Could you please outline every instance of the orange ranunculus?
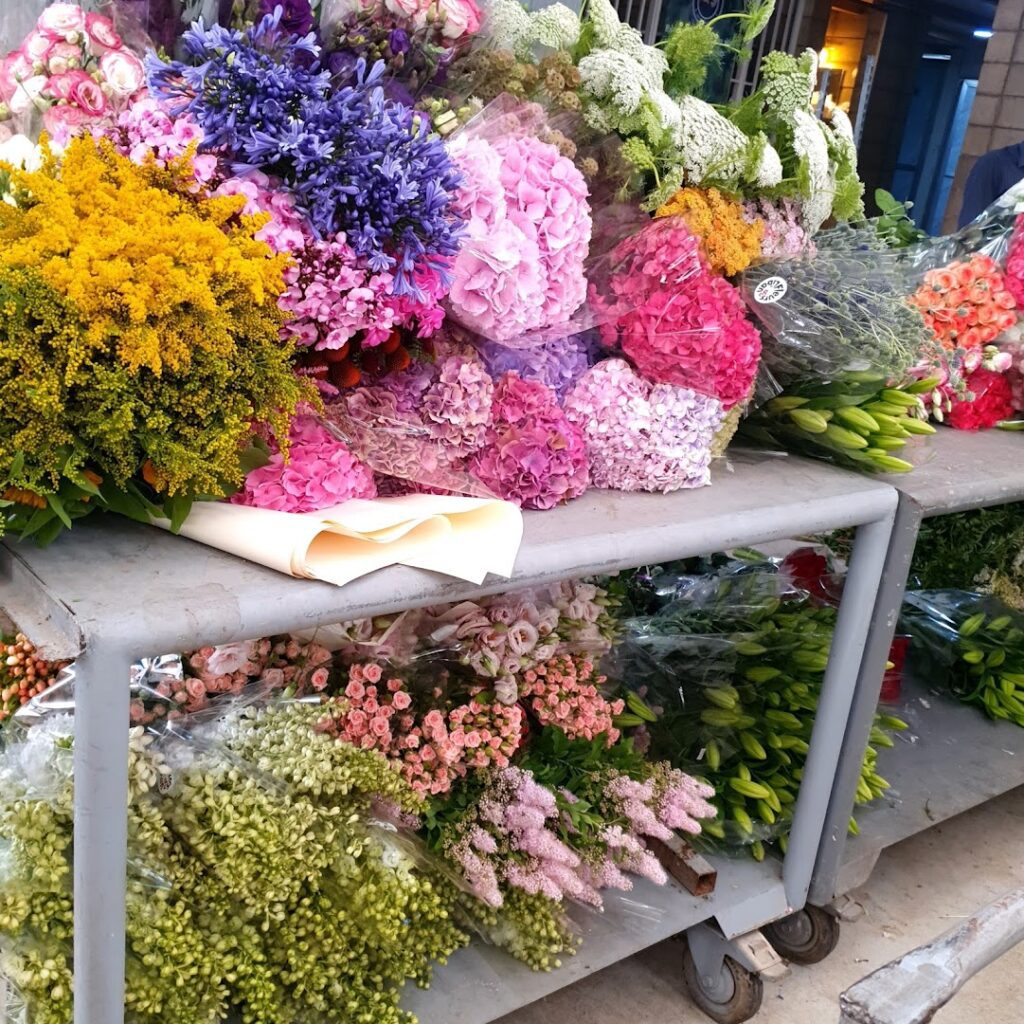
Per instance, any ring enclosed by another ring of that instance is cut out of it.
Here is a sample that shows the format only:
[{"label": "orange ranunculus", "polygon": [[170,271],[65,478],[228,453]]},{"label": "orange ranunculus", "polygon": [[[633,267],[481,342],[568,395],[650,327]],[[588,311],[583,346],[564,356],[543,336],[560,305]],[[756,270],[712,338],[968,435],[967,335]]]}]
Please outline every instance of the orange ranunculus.
[{"label": "orange ranunculus", "polygon": [[1004,310],[1008,310],[1016,308],[1016,302],[1011,293],[1005,289],[1001,289],[993,294],[993,299],[998,306]]}]

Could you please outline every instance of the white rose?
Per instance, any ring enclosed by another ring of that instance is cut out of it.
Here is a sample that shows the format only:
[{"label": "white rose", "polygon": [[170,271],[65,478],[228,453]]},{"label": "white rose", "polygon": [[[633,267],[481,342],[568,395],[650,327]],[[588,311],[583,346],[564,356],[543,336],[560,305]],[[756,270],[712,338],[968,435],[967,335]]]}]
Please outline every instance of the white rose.
[{"label": "white rose", "polygon": [[38,20],[37,25],[39,29],[53,36],[66,38],[68,34],[83,31],[85,24],[84,12],[77,4],[69,3],[54,3],[43,10]]},{"label": "white rose", "polygon": [[48,80],[45,75],[37,75],[18,83],[8,105],[11,112],[16,115],[23,113],[38,105],[37,102],[43,89],[46,85]]},{"label": "white rose", "polygon": [[105,53],[100,60],[100,71],[105,81],[115,96],[125,98],[137,93],[145,81],[145,71],[142,61],[130,51],[118,50]]},{"label": "white rose", "polygon": [[479,30],[481,22],[481,13],[474,0],[438,0],[438,8],[444,19],[442,33],[445,38],[454,40],[466,36],[473,35]]}]

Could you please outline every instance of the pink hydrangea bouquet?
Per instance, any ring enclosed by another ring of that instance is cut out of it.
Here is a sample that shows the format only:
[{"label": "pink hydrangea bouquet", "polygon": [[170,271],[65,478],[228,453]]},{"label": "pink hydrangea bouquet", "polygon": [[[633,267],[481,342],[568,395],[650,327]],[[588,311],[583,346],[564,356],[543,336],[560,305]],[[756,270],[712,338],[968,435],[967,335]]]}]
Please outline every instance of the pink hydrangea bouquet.
[{"label": "pink hydrangea bouquet", "polygon": [[617,247],[618,268],[609,281],[607,292],[592,289],[591,301],[609,313],[600,330],[605,345],[620,348],[642,375],[655,382],[685,387],[717,398],[726,410],[748,397],[757,371],[761,347],[759,332],[747,318],[739,292],[723,278],[712,273],[699,253],[699,241],[678,217],[654,220]]},{"label": "pink hydrangea bouquet", "polygon": [[267,464],[250,472],[247,476],[243,488],[230,499],[232,503],[294,513],[311,512],[330,507],[354,498],[367,499],[376,497],[377,492],[372,471],[355,457],[346,445],[335,437],[313,415],[303,415],[293,419],[290,432],[288,460],[275,448]]},{"label": "pink hydrangea bouquet", "polygon": [[471,459],[471,471],[496,494],[527,509],[547,509],[583,494],[589,482],[589,469],[583,432],[565,416],[552,391],[539,382],[523,380],[511,372],[504,375],[495,386],[491,420],[485,447]]},{"label": "pink hydrangea bouquet", "polygon": [[535,331],[567,322],[585,301],[587,288],[585,268],[593,228],[586,183],[578,168],[553,145],[525,133],[489,139],[470,131],[451,142],[450,152],[463,175],[458,207],[468,222],[468,231],[453,267],[453,282],[449,300],[450,313],[457,321],[489,339],[507,342],[516,341]]},{"label": "pink hydrangea bouquet", "polygon": [[34,27],[16,50],[11,51],[0,64],[0,118],[14,119],[20,129],[35,111],[42,114],[43,126],[53,140],[61,144],[79,130],[109,126],[131,102],[145,92],[145,72],[141,58],[126,48],[111,19],[101,14],[85,11],[76,3],[58,2],[44,8]]},{"label": "pink hydrangea bouquet", "polygon": [[670,492],[681,488],[705,486],[710,482],[711,451],[715,434],[724,419],[724,410],[718,399],[672,384],[655,384],[642,378],[622,359],[608,359],[591,368],[570,392],[565,405],[566,414],[584,433],[593,485],[617,490]]}]

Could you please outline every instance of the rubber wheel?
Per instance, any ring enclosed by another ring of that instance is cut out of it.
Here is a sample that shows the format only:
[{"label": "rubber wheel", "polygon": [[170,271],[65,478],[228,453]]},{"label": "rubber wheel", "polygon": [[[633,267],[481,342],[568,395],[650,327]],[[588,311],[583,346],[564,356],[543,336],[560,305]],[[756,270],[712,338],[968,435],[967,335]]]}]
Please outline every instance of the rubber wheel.
[{"label": "rubber wheel", "polygon": [[760,976],[751,972],[729,956],[724,958],[720,975],[717,979],[709,979],[701,976],[697,969],[690,950],[686,948],[683,955],[683,971],[686,987],[695,1004],[709,1017],[720,1024],[741,1024],[758,1013],[763,997],[763,984]]},{"label": "rubber wheel", "polygon": [[808,905],[803,909],[761,929],[766,938],[781,956],[792,963],[803,965],[815,964],[825,959],[836,948],[840,933],[840,925],[837,919],[819,907]]}]

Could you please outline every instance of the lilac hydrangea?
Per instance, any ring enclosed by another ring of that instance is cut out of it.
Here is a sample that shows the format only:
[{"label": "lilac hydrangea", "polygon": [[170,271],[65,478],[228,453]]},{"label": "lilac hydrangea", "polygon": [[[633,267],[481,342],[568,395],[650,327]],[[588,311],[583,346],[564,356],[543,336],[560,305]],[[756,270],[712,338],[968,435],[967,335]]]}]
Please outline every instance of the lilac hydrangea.
[{"label": "lilac hydrangea", "polygon": [[186,111],[204,131],[203,149],[225,152],[239,174],[258,168],[274,175],[291,193],[317,233],[327,238],[343,231],[347,243],[372,271],[393,274],[395,295],[417,293],[417,271],[427,267],[449,282],[451,258],[456,257],[463,224],[453,203],[461,178],[440,140],[430,137],[426,121],[401,104],[387,100],[382,85],[385,65],[358,63],[351,81],[333,89],[330,72],[319,67],[319,49],[312,34],[299,38],[281,27],[281,8],[245,30],[195,24],[182,38],[189,63],[147,57],[150,89],[175,115]]},{"label": "lilac hydrangea", "polygon": [[527,348],[511,348],[493,341],[484,341],[480,346],[480,353],[490,373],[496,378],[507,372],[516,372],[523,380],[536,381],[551,389],[561,400],[589,367],[595,345],[583,334],[570,337],[552,340]]},{"label": "lilac hydrangea", "polygon": [[566,416],[584,432],[593,485],[624,491],[653,491],[668,492],[687,487],[697,487],[709,484],[712,442],[725,414],[720,401],[680,386],[652,383],[642,378],[622,359],[608,359],[591,368],[574,387],[565,401]]}]

